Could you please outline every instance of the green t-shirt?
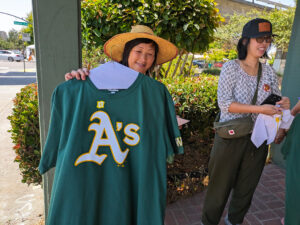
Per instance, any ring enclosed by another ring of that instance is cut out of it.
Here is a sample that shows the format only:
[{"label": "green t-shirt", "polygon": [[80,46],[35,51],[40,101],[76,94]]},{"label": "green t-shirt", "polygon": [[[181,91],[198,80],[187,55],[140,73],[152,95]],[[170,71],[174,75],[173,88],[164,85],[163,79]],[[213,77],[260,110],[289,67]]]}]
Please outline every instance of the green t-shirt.
[{"label": "green t-shirt", "polygon": [[300,199],[300,178],[299,180],[300,169],[300,115],[297,115],[294,119],[292,124],[289,130],[285,141],[282,147],[282,152],[286,160],[286,186],[285,207],[285,225],[299,225],[300,223],[299,205]]},{"label": "green t-shirt", "polygon": [[52,167],[56,167],[47,222],[51,225],[163,225],[165,207],[166,203],[166,158],[177,153],[183,153],[182,141],[179,132],[172,98],[164,85],[149,77],[139,74],[135,82],[127,90],[98,90],[89,79],[85,81],[70,80],[58,86],[53,93],[50,125],[39,168],[42,175]]}]

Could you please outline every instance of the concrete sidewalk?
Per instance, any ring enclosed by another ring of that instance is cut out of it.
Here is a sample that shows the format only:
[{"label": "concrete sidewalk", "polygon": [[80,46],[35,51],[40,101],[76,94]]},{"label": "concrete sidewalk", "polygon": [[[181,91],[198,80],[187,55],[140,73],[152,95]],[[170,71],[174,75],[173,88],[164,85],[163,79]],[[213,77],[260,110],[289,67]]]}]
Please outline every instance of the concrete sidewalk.
[{"label": "concrete sidewalk", "polygon": [[[281,225],[280,219],[284,216],[285,196],[285,170],[273,164],[268,164],[265,168],[254,196],[251,207],[242,225]],[[193,197],[178,201],[167,206],[165,221],[165,225],[200,225],[201,216],[203,203],[205,195],[205,192],[194,195]],[[224,225],[224,217],[227,212],[227,207],[224,212],[222,220],[220,221],[220,225]]]},{"label": "concrete sidewalk", "polygon": [[11,115],[13,103],[12,101],[16,94],[25,85],[4,85],[0,81],[0,160],[0,225],[35,225],[43,219],[44,212],[43,195],[43,191],[40,186],[29,186],[21,182],[22,178],[18,167],[18,163],[14,162],[16,156],[13,150],[13,145],[10,137],[10,133],[6,132],[10,129],[10,123],[6,116]]}]

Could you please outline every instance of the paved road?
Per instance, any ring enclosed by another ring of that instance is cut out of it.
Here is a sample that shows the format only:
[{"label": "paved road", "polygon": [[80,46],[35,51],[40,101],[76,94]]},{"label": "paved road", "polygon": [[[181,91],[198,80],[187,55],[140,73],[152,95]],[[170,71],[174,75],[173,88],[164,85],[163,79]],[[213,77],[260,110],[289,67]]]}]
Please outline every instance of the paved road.
[{"label": "paved road", "polygon": [[[13,105],[12,100],[22,87],[29,83],[35,82],[36,78],[34,72],[23,73],[19,72],[13,72],[13,70],[18,70],[18,66],[8,65],[4,65],[0,61],[0,144],[1,142],[0,149],[0,225],[37,225],[43,218],[44,213],[43,198],[43,191],[40,186],[29,186],[21,182],[21,177],[18,166],[18,163],[13,162],[16,155],[12,149],[13,145],[10,138],[10,134],[6,131],[10,129],[10,124],[6,117],[11,114]],[[8,67],[4,71],[3,67]]]},{"label": "paved road", "polygon": [[0,85],[25,85],[31,83],[36,82],[36,66],[35,62],[25,62],[25,71],[24,73],[23,62],[10,62],[0,61]]},{"label": "paved road", "polygon": [[[24,62],[9,62],[1,60],[0,59],[0,73],[2,73],[1,71],[7,71],[24,72]],[[25,72],[34,72],[36,67],[36,62],[31,61],[29,62],[25,61]]]}]

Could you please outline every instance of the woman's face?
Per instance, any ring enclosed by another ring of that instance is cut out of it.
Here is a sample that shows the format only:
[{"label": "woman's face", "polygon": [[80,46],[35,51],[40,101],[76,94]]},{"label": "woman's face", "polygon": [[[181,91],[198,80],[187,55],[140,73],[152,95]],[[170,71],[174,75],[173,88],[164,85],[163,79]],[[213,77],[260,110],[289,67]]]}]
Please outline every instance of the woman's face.
[{"label": "woman's face", "polygon": [[141,73],[146,74],[146,72],[152,65],[154,61],[155,57],[155,48],[152,43],[141,43],[132,48],[132,49],[129,54],[128,61],[128,66],[132,69]]},{"label": "woman's face", "polygon": [[256,38],[250,38],[250,42],[248,46],[248,53],[246,53],[256,58],[258,58],[262,57],[269,47],[271,43],[267,43],[266,39],[261,42],[263,43],[259,43]]}]

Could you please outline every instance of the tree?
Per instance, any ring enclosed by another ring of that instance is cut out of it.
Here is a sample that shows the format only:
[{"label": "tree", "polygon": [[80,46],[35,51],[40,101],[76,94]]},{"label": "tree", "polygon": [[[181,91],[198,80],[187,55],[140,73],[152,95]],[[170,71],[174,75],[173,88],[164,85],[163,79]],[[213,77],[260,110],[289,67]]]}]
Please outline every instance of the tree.
[{"label": "tree", "polygon": [[8,42],[8,41],[1,38],[0,39],[0,49],[13,49],[13,46],[11,42]]},{"label": "tree", "polygon": [[250,20],[258,17],[261,18],[268,19],[272,23],[273,27],[273,33],[278,35],[274,40],[274,44],[279,48],[284,49],[282,50],[287,51],[292,29],[295,11],[295,6],[284,10],[275,9],[270,11],[263,11],[263,12],[255,10],[251,11],[245,15],[235,14],[231,16],[227,24],[220,26],[215,34],[216,39],[221,43],[225,49],[235,49],[238,41],[241,36],[243,26]]},{"label": "tree", "polygon": [[266,19],[270,20],[273,25],[273,33],[277,35],[278,35],[274,40],[275,45],[279,48],[280,48],[285,52],[287,52],[291,35],[295,12],[295,7],[291,7],[293,8],[289,8],[286,10],[277,10],[272,11],[267,15]]},{"label": "tree", "polygon": [[146,25],[154,29],[156,34],[172,42],[178,47],[187,51],[198,52],[206,50],[209,43],[213,41],[213,36],[214,30],[219,24],[221,18],[213,0],[189,0],[185,1],[179,0],[143,0],[133,1],[129,0],[125,1],[107,0],[83,0],[81,13],[82,19],[82,26],[83,46],[94,44],[102,45],[115,34],[130,31],[131,26],[138,24]]},{"label": "tree", "polygon": [[33,19],[32,12],[31,12],[27,15],[26,20],[29,22],[27,27],[22,29],[21,32],[22,33],[29,33],[30,35],[30,40],[31,38],[30,42],[26,42],[25,45],[27,45],[25,46],[30,45],[34,43],[33,28]]},{"label": "tree", "polygon": [[178,48],[183,49],[187,52],[203,52],[208,48],[208,44],[213,41],[213,36],[214,32],[222,18],[218,12],[214,0],[188,0],[184,1],[180,0],[139,0],[135,1],[129,0],[83,0],[81,9],[82,25],[82,40],[83,48],[87,49],[91,46],[102,45],[110,38],[116,34],[130,31],[131,26],[138,24],[146,25],[152,28],[157,35],[170,41],[175,44]]},{"label": "tree", "polygon": [[9,44],[9,48],[12,49],[21,49],[22,47],[22,41],[21,36],[19,32],[13,29],[11,29],[8,34],[8,38],[7,41]]}]

